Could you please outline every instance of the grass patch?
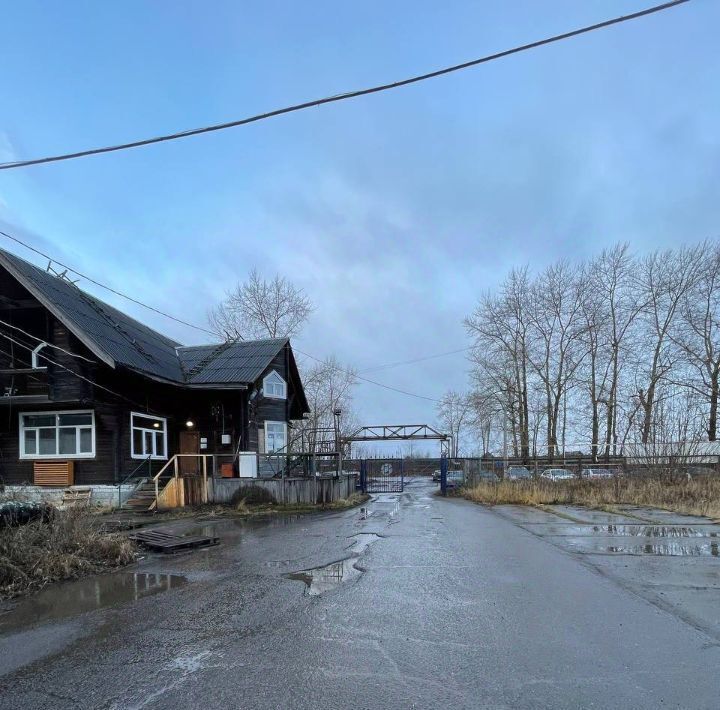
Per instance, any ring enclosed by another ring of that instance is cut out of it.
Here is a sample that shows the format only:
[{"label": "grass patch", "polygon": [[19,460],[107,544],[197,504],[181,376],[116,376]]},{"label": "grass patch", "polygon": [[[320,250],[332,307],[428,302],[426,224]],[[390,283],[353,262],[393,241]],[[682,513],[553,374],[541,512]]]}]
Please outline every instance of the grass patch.
[{"label": "grass patch", "polygon": [[16,527],[6,527],[0,531],[0,598],[10,598],[38,590],[50,583],[84,576],[114,569],[135,560],[135,545],[122,535],[99,532],[97,518],[83,509],[70,509],[57,512],[46,521],[37,521]]},{"label": "grass patch", "polygon": [[706,477],[701,479],[669,481],[661,478],[634,478],[564,481],[553,482],[538,480],[517,482],[481,483],[474,487],[463,489],[461,495],[475,502],[489,505],[514,504],[536,506],[558,504],[573,504],[609,510],[616,505],[630,505],[656,507],[680,513],[710,517],[716,520],[720,519],[720,478]]}]

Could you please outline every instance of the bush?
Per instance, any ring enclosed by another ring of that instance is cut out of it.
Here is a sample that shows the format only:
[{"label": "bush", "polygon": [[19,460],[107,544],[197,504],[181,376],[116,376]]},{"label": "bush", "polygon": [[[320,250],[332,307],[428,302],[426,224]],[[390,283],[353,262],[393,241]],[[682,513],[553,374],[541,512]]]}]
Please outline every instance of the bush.
[{"label": "bush", "polygon": [[247,505],[269,505],[276,504],[277,501],[270,491],[260,486],[254,485],[240,488],[232,495],[231,504],[236,507],[241,502]]},{"label": "bush", "polygon": [[70,509],[57,512],[47,520],[37,520],[18,527],[6,527],[0,531],[0,598],[9,598],[40,589],[49,583],[83,576],[116,568],[134,561],[134,544],[120,534],[105,534],[100,532],[92,515],[81,509]]},{"label": "bush", "polygon": [[515,482],[503,481],[497,484],[481,483],[462,492],[465,497],[475,502],[491,505],[506,504],[536,505],[555,504],[575,504],[600,507],[619,504],[658,507],[681,513],[706,516],[720,519],[720,478],[708,477],[692,480],[669,480],[659,477],[652,478],[648,476],[638,477],[627,476],[619,479],[595,480],[582,479],[556,482],[541,480]]}]

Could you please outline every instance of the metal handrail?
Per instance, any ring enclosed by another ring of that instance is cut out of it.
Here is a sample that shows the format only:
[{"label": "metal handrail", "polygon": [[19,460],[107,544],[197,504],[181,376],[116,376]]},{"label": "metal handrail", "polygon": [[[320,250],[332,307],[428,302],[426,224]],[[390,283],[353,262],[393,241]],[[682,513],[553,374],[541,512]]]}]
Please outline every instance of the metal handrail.
[{"label": "metal handrail", "polygon": [[141,461],[123,480],[118,483],[118,508],[122,507],[122,503],[121,496],[122,486],[126,484],[128,480],[129,480],[135,476],[139,469],[147,463],[148,465],[148,474],[152,475],[151,462],[153,456],[149,455]]}]

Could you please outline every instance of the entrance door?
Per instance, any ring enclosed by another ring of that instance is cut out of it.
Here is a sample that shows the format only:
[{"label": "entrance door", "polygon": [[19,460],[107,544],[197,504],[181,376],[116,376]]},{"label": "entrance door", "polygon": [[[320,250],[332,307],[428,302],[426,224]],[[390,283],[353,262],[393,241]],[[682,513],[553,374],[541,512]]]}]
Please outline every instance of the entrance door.
[{"label": "entrance door", "polygon": [[[198,431],[182,431],[179,435],[179,454],[198,454],[199,450],[200,436]],[[198,457],[186,456],[179,457],[179,471],[181,475],[192,475],[200,473],[200,461]]]}]

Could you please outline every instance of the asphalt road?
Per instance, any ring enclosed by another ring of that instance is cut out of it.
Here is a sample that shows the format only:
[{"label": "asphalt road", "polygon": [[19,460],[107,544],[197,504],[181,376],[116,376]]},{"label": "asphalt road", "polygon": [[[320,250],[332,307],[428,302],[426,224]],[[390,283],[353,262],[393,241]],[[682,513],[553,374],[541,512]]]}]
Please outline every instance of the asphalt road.
[{"label": "asphalt road", "polygon": [[[252,524],[231,521],[217,526],[223,545],[173,559],[150,557],[136,571],[158,576],[115,579],[73,588],[58,597],[64,604],[26,603],[0,618],[1,708],[384,708],[716,708],[720,707],[719,639],[595,567],[503,515],[461,500],[434,498],[432,484],[415,479],[401,496],[378,496],[365,510]],[[117,602],[127,593],[141,594],[154,586],[170,590],[68,617],[77,599],[87,606]],[[303,572],[333,562],[323,575]]]}]

